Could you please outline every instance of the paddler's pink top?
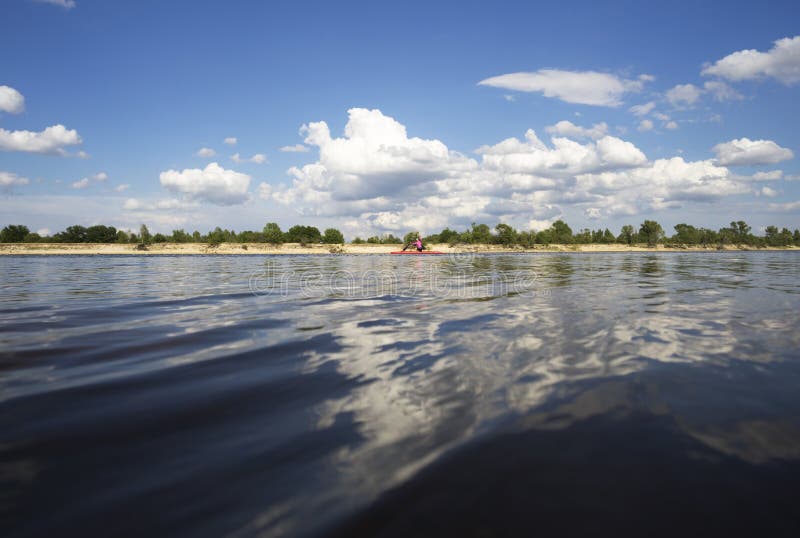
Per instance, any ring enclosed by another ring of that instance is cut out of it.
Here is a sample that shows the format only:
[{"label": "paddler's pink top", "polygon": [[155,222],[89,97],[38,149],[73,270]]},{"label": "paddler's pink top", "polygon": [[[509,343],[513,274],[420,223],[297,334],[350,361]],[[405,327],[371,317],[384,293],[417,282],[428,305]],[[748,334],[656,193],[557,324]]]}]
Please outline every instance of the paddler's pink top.
[{"label": "paddler's pink top", "polygon": [[418,238],[416,241],[416,247],[418,248],[422,248],[422,243],[421,239]]}]

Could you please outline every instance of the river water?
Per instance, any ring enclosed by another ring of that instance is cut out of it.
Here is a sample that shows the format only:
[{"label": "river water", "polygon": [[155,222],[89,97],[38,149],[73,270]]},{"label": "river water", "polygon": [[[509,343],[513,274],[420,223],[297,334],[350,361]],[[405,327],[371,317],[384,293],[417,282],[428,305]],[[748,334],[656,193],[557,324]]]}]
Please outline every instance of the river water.
[{"label": "river water", "polygon": [[712,252],[410,256],[0,256],[0,536],[281,536],[286,535],[499,536],[570,534],[663,535],[710,533],[797,535],[800,522],[795,500],[800,480],[800,252]]}]

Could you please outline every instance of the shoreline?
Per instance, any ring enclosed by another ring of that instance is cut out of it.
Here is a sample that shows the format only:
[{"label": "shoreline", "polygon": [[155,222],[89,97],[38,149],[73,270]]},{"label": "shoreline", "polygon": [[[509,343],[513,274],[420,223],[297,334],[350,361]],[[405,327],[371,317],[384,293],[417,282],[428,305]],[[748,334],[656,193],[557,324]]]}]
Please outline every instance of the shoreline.
[{"label": "shoreline", "polygon": [[[295,242],[278,245],[259,243],[224,243],[214,246],[202,243],[163,243],[148,245],[147,250],[139,250],[135,244],[53,243],[0,243],[0,255],[211,255],[231,255],[366,254],[386,254],[401,249],[403,245],[367,244],[351,244],[337,245],[317,244],[303,246]],[[594,253],[623,252],[695,252],[800,250],[797,246],[757,248],[745,245],[727,245],[721,249],[716,246],[703,247],[697,246],[675,247],[613,244],[551,245],[537,245],[533,248],[507,247],[500,245],[481,244],[469,245],[430,244],[430,249],[447,253],[553,253],[561,252]]]}]

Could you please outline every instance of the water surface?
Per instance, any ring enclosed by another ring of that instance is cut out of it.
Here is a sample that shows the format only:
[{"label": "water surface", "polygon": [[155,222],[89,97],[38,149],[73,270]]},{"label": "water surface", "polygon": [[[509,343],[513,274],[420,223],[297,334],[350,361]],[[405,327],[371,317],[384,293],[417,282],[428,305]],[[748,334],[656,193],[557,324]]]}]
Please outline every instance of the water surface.
[{"label": "water surface", "polygon": [[671,534],[691,527],[695,532],[753,532],[791,535],[800,530],[793,499],[800,484],[800,256],[795,252],[592,253],[416,257],[370,256],[116,256],[0,257],[0,533],[4,536],[71,536],[530,535],[537,532]]}]

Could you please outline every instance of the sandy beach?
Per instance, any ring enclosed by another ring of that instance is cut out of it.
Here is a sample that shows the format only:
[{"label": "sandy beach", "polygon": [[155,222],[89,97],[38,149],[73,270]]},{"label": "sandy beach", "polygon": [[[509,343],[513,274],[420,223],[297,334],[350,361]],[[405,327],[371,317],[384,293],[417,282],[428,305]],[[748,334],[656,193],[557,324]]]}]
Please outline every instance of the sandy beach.
[{"label": "sandy beach", "polygon": [[[148,245],[146,250],[140,250],[134,244],[102,244],[80,243],[73,244],[55,243],[0,243],[0,255],[286,255],[309,254],[386,254],[401,249],[403,245],[360,244],[330,245],[325,244],[303,245],[295,243],[288,243],[280,245],[257,243],[224,243],[214,246],[201,243],[163,243]],[[429,249],[447,253],[465,253],[469,252],[492,253],[559,252],[601,253],[606,252],[685,252],[690,251],[705,252],[745,250],[798,250],[798,247],[768,247],[760,249],[745,246],[729,245],[721,249],[715,246],[703,247],[698,246],[681,248],[660,246],[653,248],[642,245],[602,244],[568,245],[537,245],[533,248],[511,247],[481,244],[468,245],[431,244]]]}]

